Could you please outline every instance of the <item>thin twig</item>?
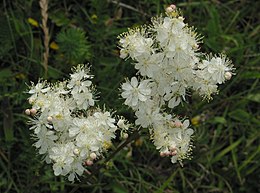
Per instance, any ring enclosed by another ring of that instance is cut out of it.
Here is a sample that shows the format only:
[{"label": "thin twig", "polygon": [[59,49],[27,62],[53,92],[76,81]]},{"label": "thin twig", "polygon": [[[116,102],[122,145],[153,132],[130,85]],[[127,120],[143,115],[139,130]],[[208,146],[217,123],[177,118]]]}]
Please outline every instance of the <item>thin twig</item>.
[{"label": "thin twig", "polygon": [[47,75],[48,70],[48,66],[49,48],[49,39],[50,41],[49,30],[47,25],[48,17],[48,0],[40,0],[39,3],[41,8],[42,22],[42,27],[41,25],[44,35],[44,45],[45,51],[43,55],[43,65],[45,72],[45,78]]}]

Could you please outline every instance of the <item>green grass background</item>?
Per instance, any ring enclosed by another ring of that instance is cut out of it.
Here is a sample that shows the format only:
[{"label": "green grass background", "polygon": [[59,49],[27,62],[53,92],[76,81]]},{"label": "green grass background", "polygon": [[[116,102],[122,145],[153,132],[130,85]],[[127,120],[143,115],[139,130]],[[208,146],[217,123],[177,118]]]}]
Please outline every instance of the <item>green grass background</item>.
[{"label": "green grass background", "polygon": [[[197,32],[204,36],[201,51],[216,53],[222,52],[227,54],[236,68],[236,75],[224,85],[220,85],[220,92],[211,102],[203,101],[195,94],[189,99],[189,103],[180,108],[177,113],[191,118],[198,116],[200,120],[199,124],[192,126],[195,129],[193,159],[184,161],[184,168],[177,164],[171,164],[169,158],[161,158],[150,140],[145,130],[133,135],[135,139],[116,154],[107,162],[101,160],[88,170],[94,174],[82,176],[80,182],[70,183],[63,177],[55,177],[50,165],[45,164],[33,146],[23,110],[29,107],[26,100],[28,96],[25,92],[30,81],[36,82],[39,78],[44,76],[44,69],[42,65],[43,45],[43,33],[40,27],[33,26],[27,22],[29,17],[41,23],[41,18],[39,2],[35,0],[1,0],[0,5],[0,149],[0,192],[19,192],[23,193],[46,192],[129,193],[166,193],[185,192],[206,193],[210,192],[237,193],[242,192],[255,193],[259,191],[260,173],[259,165],[260,153],[259,139],[260,135],[260,116],[259,112],[260,94],[260,86],[259,82],[260,74],[260,2],[251,0],[230,0],[224,1],[212,0],[208,1],[198,0],[181,1],[157,0],[128,1],[124,0],[115,1],[109,0],[49,0],[49,19],[48,23],[51,41],[58,43],[59,50],[50,49],[48,74],[44,77],[50,81],[62,80],[68,76],[71,67],[79,63],[89,63],[100,97],[99,105],[106,104],[107,108],[113,109],[130,120],[134,120],[133,112],[122,104],[123,100],[119,98],[119,87],[126,77],[130,77],[136,73],[129,61],[124,61],[119,58],[117,44],[117,36],[128,28],[144,24],[149,24],[150,18],[164,12],[164,8],[173,2],[182,10],[186,23],[197,28]],[[115,144],[106,155],[111,156],[121,141],[115,139]]]}]

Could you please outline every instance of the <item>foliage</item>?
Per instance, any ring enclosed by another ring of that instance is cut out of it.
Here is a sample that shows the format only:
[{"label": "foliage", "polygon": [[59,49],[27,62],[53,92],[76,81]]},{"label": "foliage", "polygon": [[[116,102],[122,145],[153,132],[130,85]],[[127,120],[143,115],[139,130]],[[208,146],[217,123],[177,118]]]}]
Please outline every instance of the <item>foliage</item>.
[{"label": "foliage", "polygon": [[[260,63],[259,50],[259,24],[258,1],[205,1],[199,0],[174,2],[183,12],[187,23],[197,27],[197,32],[204,36],[204,52],[225,52],[233,62],[238,74],[227,84],[220,88],[220,94],[215,96],[211,103],[201,102],[196,95],[191,97],[188,104],[177,110],[178,114],[187,115],[193,117],[192,122],[196,131],[194,142],[195,147],[192,160],[184,162],[184,167],[177,165],[172,165],[168,158],[161,158],[150,142],[146,132],[134,133],[124,142],[116,147],[112,146],[106,157],[111,158],[94,164],[89,170],[93,174],[88,174],[79,182],[71,184],[64,178],[54,177],[51,167],[43,163],[33,147],[25,117],[21,112],[28,107],[25,101],[28,96],[25,92],[27,85],[31,81],[37,82],[38,78],[44,76],[44,69],[42,65],[42,55],[44,51],[39,2],[35,0],[17,0],[11,1],[3,0],[0,4],[0,40],[1,44],[0,59],[0,87],[1,91],[0,100],[1,104],[0,127],[0,192],[113,192],[117,193],[134,192],[157,192],[255,192],[259,190],[258,176],[260,172],[259,167],[260,150],[259,145],[259,94]],[[58,0],[49,1],[49,16],[50,42],[55,42],[60,48],[69,46],[58,41],[58,35],[72,30],[79,29],[80,33],[76,36],[83,40],[84,54],[78,54],[82,61],[74,57],[72,63],[91,63],[95,84],[100,92],[100,106],[107,103],[107,108],[112,108],[132,121],[134,113],[122,104],[123,100],[118,100],[120,83],[127,77],[131,77],[136,72],[129,63],[120,59],[117,47],[117,35],[131,27],[146,23],[154,16],[163,12],[165,7],[173,2],[166,0],[121,1],[89,0],[85,1],[71,0],[58,1]],[[51,49],[50,53],[47,80],[52,81],[66,77],[71,67],[67,57],[68,50],[62,52],[58,49]],[[30,17],[40,25],[33,25],[27,21]],[[115,143],[120,143],[116,138]],[[67,56],[61,57],[61,53]]]},{"label": "foliage", "polygon": [[91,58],[90,50],[90,46],[86,39],[84,30],[73,28],[69,28],[69,29],[59,32],[57,36],[58,49],[63,58],[64,58],[63,61],[66,61],[67,64],[78,64]]}]

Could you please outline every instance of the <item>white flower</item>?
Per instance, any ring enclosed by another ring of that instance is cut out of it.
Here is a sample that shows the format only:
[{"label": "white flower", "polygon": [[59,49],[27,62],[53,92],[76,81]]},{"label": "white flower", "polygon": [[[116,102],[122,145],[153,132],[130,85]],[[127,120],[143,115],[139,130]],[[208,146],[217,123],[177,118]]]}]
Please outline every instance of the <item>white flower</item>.
[{"label": "white flower", "polygon": [[117,126],[125,132],[126,131],[129,129],[130,125],[124,117],[120,117],[120,118],[117,123]]},{"label": "white flower", "polygon": [[152,125],[160,124],[160,123],[163,119],[163,117],[159,112],[160,109],[158,107],[156,110],[141,108],[134,114],[137,116],[136,122],[135,120],[136,125],[140,125],[145,128]]},{"label": "white flower", "polygon": [[148,54],[153,51],[151,47],[153,43],[153,39],[144,37],[143,34],[144,32],[140,31],[142,30],[137,28],[136,29],[130,30],[129,33],[126,33],[121,36],[119,41],[121,49],[120,53],[120,57],[122,58],[126,58],[129,54],[131,56],[129,57],[135,58],[141,55]]},{"label": "white flower", "polygon": [[106,111],[107,112],[102,113],[104,112],[96,112],[92,115],[96,118],[98,125],[109,126],[110,128],[114,128],[116,127],[114,123],[115,123],[115,119],[113,118],[111,118],[110,112]]},{"label": "white flower", "polygon": [[122,86],[123,91],[121,95],[121,96],[126,99],[125,104],[130,106],[135,107],[138,103],[140,101],[145,101],[148,99],[151,92],[151,90],[148,83],[151,81],[147,80],[143,80],[139,83],[136,77],[132,77],[130,82],[123,83]]},{"label": "white flower", "polygon": [[46,84],[47,85],[45,81],[41,82],[39,82],[34,86],[33,82],[30,90],[28,93],[31,94],[45,93],[49,91],[50,89],[50,88],[48,85],[46,88]]},{"label": "white flower", "polygon": [[141,75],[144,76],[152,77],[155,72],[159,70],[159,64],[162,62],[164,55],[160,53],[157,53],[153,54],[144,54],[140,56],[137,57],[137,61],[139,61],[135,64],[135,68],[138,69]]},{"label": "white flower", "polygon": [[42,154],[46,153],[50,147],[52,147],[54,143],[54,140],[57,140],[58,138],[55,134],[55,132],[47,129],[47,127],[42,127],[39,133],[38,132],[36,136],[38,139],[38,141],[34,144],[36,148],[39,148],[39,153]]},{"label": "white flower", "polygon": [[207,60],[203,60],[198,66],[198,68],[201,70],[197,71],[197,72],[200,77],[211,82],[213,83],[211,84],[217,84],[215,83],[222,84],[226,79],[225,74],[227,73],[225,72],[230,72],[233,70],[232,65],[231,65],[229,60],[223,55],[219,56],[221,57],[212,57],[212,58]]},{"label": "white flower", "polygon": [[52,159],[54,163],[53,167],[54,173],[56,176],[61,175],[67,175],[71,169],[71,164],[74,160],[74,156],[73,152],[74,148],[75,148],[73,143],[71,142],[70,142],[66,144],[60,144],[55,147],[51,148],[50,159]]},{"label": "white flower", "polygon": [[[184,23],[184,19],[174,5],[167,8],[166,17],[157,17],[152,19],[152,25],[148,27],[142,27],[137,30],[135,29],[123,34],[120,39],[120,52],[122,58],[131,58],[134,62],[135,67],[141,76],[148,79],[139,82],[135,76],[125,83],[122,84],[122,91],[121,96],[126,99],[124,103],[133,109],[137,118],[135,124],[145,128],[148,127],[152,136],[156,148],[160,150],[162,156],[172,156],[172,162],[180,161],[188,157],[191,150],[190,138],[193,132],[189,127],[189,123],[186,119],[183,123],[174,116],[171,116],[166,113],[165,104],[171,109],[179,105],[183,100],[185,102],[186,95],[192,90],[197,91],[202,97],[211,98],[211,95],[218,92],[218,85],[231,78],[233,68],[228,59],[222,55],[204,59],[205,54],[199,51],[200,38],[193,28],[189,28],[187,24]],[[173,122],[175,118],[177,122]]]},{"label": "white flower", "polygon": [[89,90],[85,90],[85,92],[78,93],[74,93],[73,95],[73,99],[74,99],[76,103],[78,108],[81,109],[88,109],[90,105],[91,106],[94,106],[95,100],[94,102],[93,95]]},{"label": "white flower", "polygon": [[[39,82],[36,86],[32,85],[29,94],[31,94],[29,101],[33,108],[27,110],[27,114],[32,116],[31,121],[32,126],[30,128],[34,133],[33,137],[36,141],[35,145],[40,154],[44,154],[46,163],[53,163],[53,170],[55,175],[68,175],[69,181],[74,181],[77,177],[82,175],[85,170],[84,165],[85,161],[91,158],[93,159],[93,155],[100,157],[110,143],[112,138],[115,138],[115,131],[119,128],[115,124],[115,120],[109,112],[94,107],[93,90],[92,82],[89,80],[93,77],[87,73],[90,71],[81,64],[75,68],[73,73],[69,76],[72,78],[68,81],[59,82],[55,84],[49,84],[46,82]],[[120,129],[127,130],[127,125]],[[93,108],[89,109],[90,105]]]}]

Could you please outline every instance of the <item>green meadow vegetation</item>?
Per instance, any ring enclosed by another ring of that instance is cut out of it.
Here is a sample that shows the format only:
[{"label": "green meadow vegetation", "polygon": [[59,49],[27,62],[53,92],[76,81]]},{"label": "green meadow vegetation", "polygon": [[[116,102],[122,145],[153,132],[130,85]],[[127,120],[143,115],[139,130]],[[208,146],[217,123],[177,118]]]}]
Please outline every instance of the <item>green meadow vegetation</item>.
[{"label": "green meadow vegetation", "polygon": [[[1,0],[0,5],[0,159],[0,192],[7,193],[61,192],[74,193],[176,193],[181,192],[207,193],[211,192],[226,193],[255,193],[259,191],[260,169],[260,110],[259,106],[260,100],[260,1],[242,0],[185,0],[142,0],[138,1],[116,0],[49,0],[47,13],[42,10],[38,0]],[[172,3],[181,9],[186,23],[196,27],[196,31],[204,37],[201,47],[202,51],[214,53],[225,53],[233,62],[236,75],[219,88],[219,94],[214,96],[212,101],[203,101],[194,93],[188,99],[188,103],[177,109],[177,114],[191,118],[192,127],[195,131],[193,142],[194,146],[192,159],[184,161],[183,167],[179,164],[172,164],[169,158],[162,158],[149,138],[148,131],[144,130],[130,134],[128,139],[124,140],[115,139],[114,144],[106,154],[106,158],[97,161],[80,180],[73,183],[69,182],[65,177],[55,177],[51,165],[46,164],[33,145],[33,141],[24,110],[29,107],[27,90],[31,80],[36,83],[40,77],[52,82],[68,78],[71,68],[80,63],[90,64],[91,72],[95,76],[93,80],[100,95],[98,105],[115,111],[133,122],[135,118],[133,111],[123,104],[124,100],[120,97],[119,88],[125,78],[133,76],[136,72],[131,62],[120,59],[118,45],[118,35],[126,31],[130,27],[149,24],[151,17],[164,13],[164,9]],[[47,40],[42,22],[44,15],[47,22],[48,34]],[[47,55],[48,60],[43,58]]]}]

